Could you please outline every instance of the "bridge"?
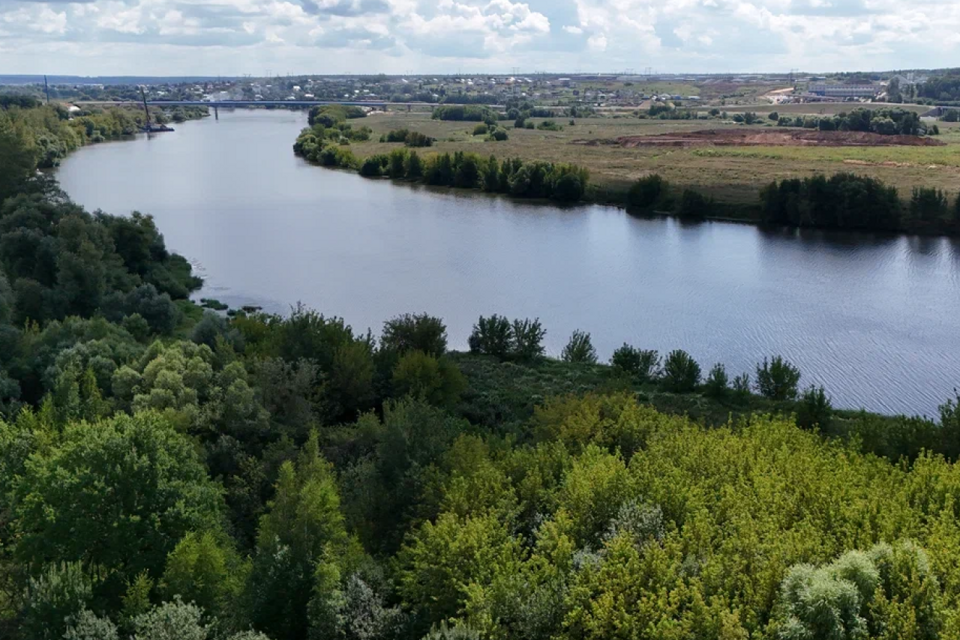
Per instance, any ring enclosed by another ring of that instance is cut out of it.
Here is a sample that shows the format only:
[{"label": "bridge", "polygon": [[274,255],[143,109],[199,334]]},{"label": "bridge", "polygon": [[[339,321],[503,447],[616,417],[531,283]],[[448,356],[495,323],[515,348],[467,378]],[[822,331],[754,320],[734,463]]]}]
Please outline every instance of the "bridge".
[{"label": "bridge", "polygon": [[[410,102],[362,101],[329,101],[307,100],[235,100],[213,101],[185,100],[178,101],[150,100],[145,104],[156,107],[176,107],[181,106],[219,108],[245,108],[261,106],[284,107],[306,107],[334,105],[364,107],[384,109],[388,106],[406,107],[421,106],[433,108],[437,105],[424,102]],[[143,102],[134,100],[121,100],[107,101],[77,101],[73,103],[79,106],[142,106]]]}]

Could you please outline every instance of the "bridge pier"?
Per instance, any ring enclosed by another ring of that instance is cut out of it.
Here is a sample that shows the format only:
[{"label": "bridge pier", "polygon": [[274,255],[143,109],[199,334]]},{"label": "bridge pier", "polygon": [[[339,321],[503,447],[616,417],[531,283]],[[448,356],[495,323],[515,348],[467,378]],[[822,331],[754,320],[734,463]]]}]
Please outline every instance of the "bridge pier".
[{"label": "bridge pier", "polygon": [[215,120],[218,121],[219,119],[218,105],[217,107],[215,104],[214,108],[215,116]]}]

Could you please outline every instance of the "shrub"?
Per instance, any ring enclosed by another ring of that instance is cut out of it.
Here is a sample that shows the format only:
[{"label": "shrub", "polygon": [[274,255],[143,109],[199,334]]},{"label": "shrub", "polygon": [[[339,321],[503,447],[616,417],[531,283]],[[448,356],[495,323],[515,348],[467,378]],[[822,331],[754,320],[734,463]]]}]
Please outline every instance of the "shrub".
[{"label": "shrub", "polygon": [[477,124],[473,130],[472,135],[476,136],[479,135],[486,135],[489,131],[488,127],[485,123]]},{"label": "shrub", "polygon": [[664,362],[662,382],[667,389],[675,393],[685,393],[694,391],[700,382],[701,374],[701,369],[699,365],[689,354],[682,350],[675,350],[668,355]]},{"label": "shrub", "polygon": [[584,194],[584,186],[579,176],[572,173],[566,173],[559,178],[554,186],[551,196],[552,198],[561,202],[577,202],[581,200]]},{"label": "shrub", "polygon": [[412,131],[408,133],[405,142],[406,146],[419,148],[424,147],[430,147],[434,144],[434,139],[422,133]]},{"label": "shrub", "polygon": [[538,318],[533,320],[526,319],[522,320],[517,319],[513,321],[512,330],[512,336],[511,355],[520,360],[532,360],[543,356],[545,352],[543,344],[546,333]]},{"label": "shrub", "polygon": [[714,205],[713,201],[707,198],[701,194],[689,189],[685,189],[682,195],[678,211],[678,215],[682,218],[693,220],[700,220],[705,219]]},{"label": "shrub", "polygon": [[572,335],[568,343],[562,351],[561,358],[564,362],[590,364],[595,364],[597,361],[597,354],[592,344],[590,334],[576,329]]},{"label": "shrub", "polygon": [[488,355],[504,358],[509,354],[513,338],[512,326],[508,319],[494,314],[488,318],[480,317],[468,340],[470,351],[477,354]]},{"label": "shrub", "polygon": [[631,187],[627,196],[627,203],[629,207],[644,208],[648,208],[652,207],[658,203],[664,193],[666,184],[660,176],[656,174],[652,174],[639,179]]},{"label": "shrub", "polygon": [[400,129],[398,130],[392,130],[382,137],[381,141],[389,143],[405,143],[410,132],[408,129]]},{"label": "shrub", "polygon": [[562,131],[563,127],[552,120],[545,120],[536,127],[540,130],[551,131]]},{"label": "shrub", "polygon": [[717,399],[721,399],[725,397],[729,391],[728,382],[728,376],[723,364],[718,363],[711,369],[704,386],[704,391],[707,396]]},{"label": "shrub", "polygon": [[757,366],[757,388],[762,396],[775,400],[782,401],[796,398],[798,391],[798,386],[801,375],[799,370],[780,356],[775,356],[769,361],[765,358],[762,364]]},{"label": "shrub", "polygon": [[506,130],[498,128],[490,134],[490,140],[497,142],[504,141],[508,140],[508,135]]},{"label": "shrub", "polygon": [[359,172],[362,177],[378,177],[382,175],[382,166],[380,156],[370,156],[364,160],[360,167]]},{"label": "shrub", "polygon": [[811,386],[801,396],[797,409],[797,425],[809,429],[817,427],[822,431],[829,430],[832,414],[832,404],[825,392],[824,388]]},{"label": "shrub", "polygon": [[394,369],[392,377],[393,389],[398,396],[411,395],[435,406],[448,407],[455,405],[466,386],[466,381],[457,366],[446,358],[436,358],[421,351],[411,351],[401,358]]}]

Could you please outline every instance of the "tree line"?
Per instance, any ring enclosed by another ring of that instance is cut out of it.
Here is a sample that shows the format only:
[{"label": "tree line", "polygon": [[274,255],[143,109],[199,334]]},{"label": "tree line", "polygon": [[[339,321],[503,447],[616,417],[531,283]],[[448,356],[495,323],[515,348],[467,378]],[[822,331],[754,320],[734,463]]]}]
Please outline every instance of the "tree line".
[{"label": "tree line", "polygon": [[552,199],[563,202],[579,202],[584,196],[589,183],[589,172],[584,168],[571,164],[536,161],[525,162],[518,158],[500,161],[494,156],[484,157],[477,154],[461,152],[433,154],[421,157],[415,150],[396,149],[388,154],[378,154],[359,160],[348,148],[336,144],[328,138],[320,138],[314,128],[304,129],[294,145],[294,152],[312,163],[355,170],[365,177],[378,177],[382,176],[433,185],[482,190],[524,198]]},{"label": "tree line", "polygon": [[[758,222],[789,226],[955,235],[960,233],[960,194],[953,196],[937,188],[914,187],[909,200],[904,200],[897,189],[876,179],[848,173],[839,173],[832,176],[817,175],[807,178],[775,180],[761,190]],[[678,197],[673,187],[659,175],[651,174],[635,181],[626,194],[627,208],[642,211],[666,211],[691,221],[722,215],[725,208],[712,199],[688,188],[683,190]]]},{"label": "tree line", "polygon": [[[41,105],[34,97],[9,95],[0,100],[0,169],[15,173],[20,169],[7,164],[28,161],[15,158],[15,151],[20,151],[31,158],[35,167],[43,169],[56,167],[71,152],[87,144],[120,139],[138,133],[146,122],[143,110],[122,107],[85,109],[71,113],[63,104]],[[190,107],[171,110],[169,114],[161,109],[152,109],[151,116],[157,122],[194,120],[207,115],[205,108]],[[0,176],[0,189],[4,180]]]},{"label": "tree line", "polygon": [[884,135],[906,135],[915,136],[939,133],[939,129],[935,125],[928,127],[916,112],[900,109],[864,109],[860,108],[847,113],[841,113],[834,116],[798,116],[794,118],[787,116],[780,116],[776,119],[779,127],[799,127],[824,131],[841,131],[868,132]]}]

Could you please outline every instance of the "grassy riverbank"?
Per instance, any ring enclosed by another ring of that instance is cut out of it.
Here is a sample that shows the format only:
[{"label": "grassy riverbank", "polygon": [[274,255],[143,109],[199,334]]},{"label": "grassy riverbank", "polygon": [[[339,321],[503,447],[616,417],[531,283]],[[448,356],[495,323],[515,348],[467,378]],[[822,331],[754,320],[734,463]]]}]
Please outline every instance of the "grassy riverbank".
[{"label": "grassy riverbank", "polygon": [[[388,152],[397,145],[379,142],[380,136],[393,130],[411,129],[436,139],[433,152],[470,152],[502,158],[517,157],[526,160],[575,163],[589,170],[593,187],[592,198],[601,201],[620,202],[635,179],[655,173],[679,189],[691,188],[717,200],[720,205],[732,205],[731,211],[745,211],[758,205],[760,190],[774,180],[844,172],[876,178],[907,195],[917,186],[938,188],[955,197],[960,186],[960,125],[939,122],[943,133],[937,139],[948,144],[942,147],[689,147],[647,147],[627,148],[607,143],[626,136],[650,136],[715,128],[764,131],[770,127],[699,121],[640,120],[634,117],[603,117],[577,118],[571,127],[568,118],[555,119],[564,129],[557,131],[514,129],[507,123],[509,139],[502,142],[487,142],[484,136],[472,136],[473,123],[434,120],[429,113],[391,112],[362,120],[374,132],[369,141],[352,143],[351,149],[360,158]],[[794,115],[806,113],[817,114],[821,107],[804,105],[806,111],[794,107],[784,112]],[[587,140],[598,144],[577,144]],[[544,119],[532,119],[537,125]]]}]

